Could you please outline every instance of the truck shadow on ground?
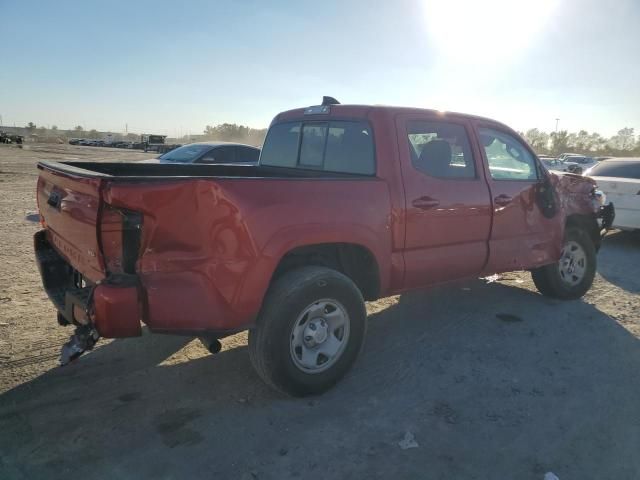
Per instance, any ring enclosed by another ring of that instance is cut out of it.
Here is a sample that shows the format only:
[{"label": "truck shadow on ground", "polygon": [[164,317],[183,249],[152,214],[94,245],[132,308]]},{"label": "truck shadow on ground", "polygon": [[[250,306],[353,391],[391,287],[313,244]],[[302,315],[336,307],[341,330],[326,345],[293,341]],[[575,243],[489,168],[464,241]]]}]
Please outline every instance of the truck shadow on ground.
[{"label": "truck shadow on ground", "polygon": [[[499,478],[538,479],[551,469],[561,478],[632,478],[640,473],[640,459],[635,452],[640,436],[639,372],[640,350],[638,340],[607,315],[581,301],[557,302],[520,287],[476,281],[460,286],[439,288],[402,295],[397,303],[370,316],[367,344],[356,366],[339,385],[321,397],[291,400],[265,387],[253,371],[244,345],[215,355],[166,364],[162,362],[191,339],[157,336],[111,342],[69,368],[53,370],[0,396],[0,478],[68,478],[69,473],[86,478],[268,478]],[[408,431],[415,436],[418,447],[405,451],[397,444]]]},{"label": "truck shadow on ground", "polygon": [[611,283],[631,293],[640,293],[640,275],[629,275],[630,271],[638,271],[640,264],[640,232],[633,232],[617,231],[608,234],[601,250],[598,256],[598,272]]}]

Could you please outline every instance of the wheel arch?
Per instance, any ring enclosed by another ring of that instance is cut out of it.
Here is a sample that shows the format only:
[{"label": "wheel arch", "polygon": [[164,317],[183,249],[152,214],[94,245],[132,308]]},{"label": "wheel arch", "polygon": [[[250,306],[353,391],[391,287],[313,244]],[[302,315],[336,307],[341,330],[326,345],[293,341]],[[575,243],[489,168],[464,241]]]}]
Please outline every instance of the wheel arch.
[{"label": "wheel arch", "polygon": [[290,249],[281,256],[273,272],[270,282],[271,284],[285,273],[299,267],[306,266],[321,266],[333,269],[343,274],[352,280],[359,289],[366,300],[374,300],[380,297],[382,287],[379,263],[371,250],[362,244],[346,242],[328,242],[322,243],[301,245]]},{"label": "wheel arch", "polygon": [[578,228],[584,230],[590,237],[597,251],[598,251],[601,245],[602,241],[600,230],[597,220],[594,215],[577,214],[573,214],[566,217],[565,228]]}]

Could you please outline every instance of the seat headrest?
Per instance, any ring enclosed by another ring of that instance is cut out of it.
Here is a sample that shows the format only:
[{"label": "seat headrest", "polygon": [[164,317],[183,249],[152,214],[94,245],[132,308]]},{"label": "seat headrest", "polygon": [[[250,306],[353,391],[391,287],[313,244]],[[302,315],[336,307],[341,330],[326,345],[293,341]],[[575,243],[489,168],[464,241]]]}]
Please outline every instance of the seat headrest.
[{"label": "seat headrest", "polygon": [[419,162],[424,170],[435,176],[448,176],[448,171],[450,167],[452,152],[450,144],[444,140],[432,140],[424,145],[420,155]]}]

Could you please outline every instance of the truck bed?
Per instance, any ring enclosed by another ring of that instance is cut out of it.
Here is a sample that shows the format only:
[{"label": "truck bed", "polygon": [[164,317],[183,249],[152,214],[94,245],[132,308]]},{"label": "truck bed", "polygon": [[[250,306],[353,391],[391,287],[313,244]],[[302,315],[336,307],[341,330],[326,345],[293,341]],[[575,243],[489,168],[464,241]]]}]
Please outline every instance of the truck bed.
[{"label": "truck bed", "polygon": [[[314,170],[232,165],[189,165],[83,162],[41,162],[39,166],[38,203],[44,229],[37,244],[38,251],[55,252],[60,271],[69,272],[94,286],[99,284],[101,297],[93,300],[98,305],[126,307],[126,312],[112,312],[95,321],[101,335],[117,337],[134,332],[138,317],[153,331],[198,333],[235,331],[252,324],[277,264],[303,237],[317,244],[346,242],[362,245],[378,258],[391,251],[390,208],[389,192],[386,182],[375,176],[320,172]],[[134,322],[116,326],[117,318],[135,318]],[[383,277],[388,278],[389,262],[380,265]],[[58,307],[69,315],[69,301]],[[128,300],[116,299],[115,294],[128,296]],[[56,294],[59,284],[47,289]]]},{"label": "truck bed", "polygon": [[264,166],[220,164],[163,164],[108,162],[56,162],[44,161],[37,164],[40,171],[44,168],[83,177],[104,178],[113,181],[121,180],[125,181],[165,179],[206,178],[320,178],[331,179],[346,178],[350,179],[365,178],[372,178],[367,175],[321,171],[308,169]]}]

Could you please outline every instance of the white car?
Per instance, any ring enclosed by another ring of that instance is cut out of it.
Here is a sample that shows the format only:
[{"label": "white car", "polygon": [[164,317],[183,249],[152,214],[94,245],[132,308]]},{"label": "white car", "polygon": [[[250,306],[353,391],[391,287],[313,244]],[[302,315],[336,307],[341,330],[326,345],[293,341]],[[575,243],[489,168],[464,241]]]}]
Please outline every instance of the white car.
[{"label": "white car", "polygon": [[612,227],[624,230],[633,230],[640,229],[640,158],[614,158],[600,162],[588,170],[584,174],[595,179],[599,188],[606,196],[606,202],[613,203],[615,210],[615,218]]}]

